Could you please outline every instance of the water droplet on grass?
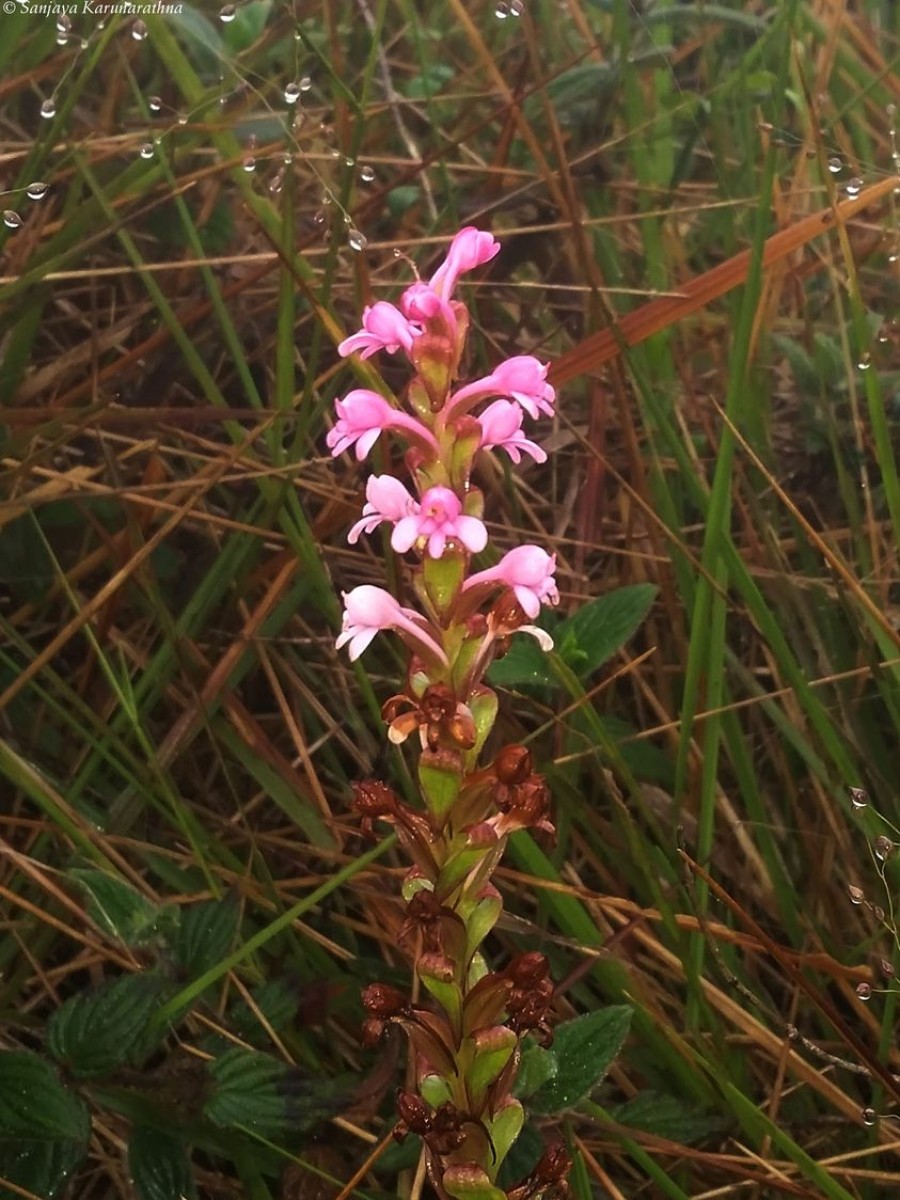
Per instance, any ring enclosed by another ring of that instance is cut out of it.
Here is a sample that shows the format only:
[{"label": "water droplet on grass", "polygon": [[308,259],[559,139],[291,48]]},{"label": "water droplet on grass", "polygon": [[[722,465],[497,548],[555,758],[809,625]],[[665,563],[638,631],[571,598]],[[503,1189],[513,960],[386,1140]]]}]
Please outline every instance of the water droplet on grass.
[{"label": "water droplet on grass", "polygon": [[870,1108],[864,1108],[861,1113],[861,1119],[865,1125],[871,1127],[876,1123],[877,1118],[877,1114],[874,1109],[869,1107]]},{"label": "water droplet on grass", "polygon": [[295,81],[287,84],[284,89],[283,93],[284,99],[287,103],[292,105],[298,102],[301,92],[299,81]]},{"label": "water droplet on grass", "polygon": [[300,91],[305,93],[311,89],[312,85],[312,81],[311,77],[307,75],[300,78],[298,84]]},{"label": "water droplet on grass", "polygon": [[163,102],[159,96],[154,95],[148,98],[148,108],[153,112],[160,112],[163,106]]},{"label": "water droplet on grass", "polygon": [[858,999],[864,1002],[868,1002],[871,998],[872,994],[872,990],[870,984],[866,982],[860,982],[856,988],[856,992]]},{"label": "water droplet on grass", "polygon": [[43,101],[40,107],[40,114],[43,119],[52,119],[56,114],[57,109],[55,99],[52,97]]},{"label": "water droplet on grass", "polygon": [[846,183],[845,188],[848,197],[853,198],[857,197],[863,189],[864,185],[863,180],[858,177],[854,177]]},{"label": "water droplet on grass", "polygon": [[222,7],[219,11],[219,20],[223,23],[231,23],[235,19],[237,12],[236,4],[229,4]]},{"label": "water droplet on grass", "polygon": [[358,230],[352,227],[348,232],[348,243],[351,249],[358,252],[364,250],[367,245],[367,238]]},{"label": "water droplet on grass", "polygon": [[371,182],[375,180],[376,174],[374,168],[368,165],[364,165],[360,170],[360,179],[364,182]]},{"label": "water droplet on grass", "polygon": [[249,155],[244,158],[242,164],[243,170],[248,173],[254,172],[256,168],[256,160],[254,156]]},{"label": "water droplet on grass", "polygon": [[67,14],[63,13],[57,17],[55,25],[57,33],[66,35],[70,33],[72,25],[70,17]]},{"label": "water droplet on grass", "polygon": [[147,142],[141,145],[139,152],[141,158],[147,160],[152,159],[154,152],[153,143]]},{"label": "water droplet on grass", "polygon": [[5,210],[3,213],[3,223],[7,228],[14,229],[21,227],[23,223],[22,219],[19,214],[12,210]]},{"label": "water droplet on grass", "polygon": [[869,354],[865,352],[861,357],[857,365],[860,371],[865,371],[869,369],[871,365],[871,359]]},{"label": "water droplet on grass", "polygon": [[828,170],[833,174],[838,174],[843,168],[843,160],[839,157],[835,156],[828,159],[828,164],[827,162]]},{"label": "water droplet on grass", "polygon": [[145,23],[141,20],[136,20],[132,25],[130,31],[132,38],[137,41],[143,41],[147,39],[148,35],[148,29]]},{"label": "water droplet on grass", "polygon": [[876,858],[883,863],[891,854],[894,848],[894,845],[890,838],[880,834],[875,840],[873,844],[873,851]]},{"label": "water droplet on grass", "polygon": [[858,809],[864,808],[868,805],[869,799],[868,793],[864,789],[857,787],[850,787],[849,792],[852,806]]},{"label": "water droplet on grass", "polygon": [[511,16],[515,17],[519,17],[523,14],[525,6],[523,0],[510,0],[509,5],[509,11]]},{"label": "water droplet on grass", "polygon": [[851,903],[855,905],[860,905],[864,899],[864,892],[859,886],[850,884],[848,887],[848,893]]},{"label": "water droplet on grass", "polygon": [[509,15],[509,9],[507,3],[502,0],[495,6],[494,13],[495,17],[500,20],[505,20]]},{"label": "water droplet on grass", "polygon": [[35,181],[26,186],[26,193],[29,198],[34,201],[39,201],[45,197],[49,189],[47,183],[40,181]]},{"label": "water droplet on grass", "polygon": [[268,186],[268,189],[271,194],[278,194],[282,191],[284,183],[284,170],[281,168],[271,180]]}]

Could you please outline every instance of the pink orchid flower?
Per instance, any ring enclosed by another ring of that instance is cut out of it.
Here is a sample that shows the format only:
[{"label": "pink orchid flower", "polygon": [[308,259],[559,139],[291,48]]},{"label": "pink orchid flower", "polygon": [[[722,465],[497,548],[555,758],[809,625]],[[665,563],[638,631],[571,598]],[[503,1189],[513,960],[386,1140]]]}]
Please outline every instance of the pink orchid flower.
[{"label": "pink orchid flower", "polygon": [[560,601],[554,575],[556,556],[548,554],[541,548],[531,543],[515,548],[504,555],[497,565],[470,576],[463,585],[463,593],[484,584],[494,584],[512,589],[521,608],[528,617],[533,619],[537,616],[542,602],[554,605]]},{"label": "pink orchid flower", "polygon": [[349,657],[353,662],[363,653],[378,632],[391,629],[398,633],[415,653],[436,659],[446,667],[448,661],[437,639],[435,630],[416,611],[402,607],[387,590],[371,585],[362,585],[343,595],[345,605],[342,631],[336,641],[337,650],[349,642]]},{"label": "pink orchid flower", "polygon": [[404,517],[396,524],[391,540],[392,547],[399,553],[405,552],[421,539],[426,539],[428,555],[433,558],[439,558],[443,555],[448,539],[454,539],[460,542],[472,553],[481,552],[487,543],[487,529],[479,519],[462,513],[462,502],[455,492],[445,486],[434,486],[425,492],[416,512]]},{"label": "pink orchid flower", "polygon": [[531,418],[535,418],[541,413],[552,416],[554,411],[555,391],[546,381],[548,366],[530,354],[512,357],[500,364],[487,376],[469,383],[460,389],[451,397],[445,410],[445,418],[455,417],[469,410],[480,400],[491,395],[511,398],[517,402]]},{"label": "pink orchid flower", "polygon": [[395,524],[403,518],[418,511],[419,505],[401,482],[390,475],[382,475],[369,477],[366,487],[366,503],[360,520],[354,524],[348,534],[348,542],[355,544],[362,533],[371,534],[384,520]]},{"label": "pink orchid flower", "polygon": [[339,355],[346,356],[358,352],[363,360],[382,349],[393,354],[402,347],[407,353],[411,351],[414,339],[421,333],[421,328],[409,320],[393,305],[385,301],[380,301],[363,309],[362,329],[344,339],[337,347]]},{"label": "pink orchid flower", "polygon": [[410,441],[425,447],[434,455],[439,451],[438,443],[428,428],[416,419],[392,407],[384,397],[367,389],[354,389],[342,400],[336,400],[335,407],[338,419],[335,425],[326,435],[326,443],[335,457],[356,443],[356,459],[362,461],[384,429],[400,430]]},{"label": "pink orchid flower", "polygon": [[497,400],[487,407],[477,419],[481,427],[481,438],[480,447],[484,449],[499,448],[506,451],[514,463],[519,463],[523,452],[528,454],[537,462],[542,463],[547,460],[547,454],[540,446],[527,438],[522,430],[523,411],[518,404],[504,400]]},{"label": "pink orchid flower", "polygon": [[439,296],[448,298],[452,293],[460,274],[483,264],[494,258],[500,249],[500,243],[495,240],[491,234],[468,225],[460,230],[452,240],[445,259],[432,276],[427,286]]}]

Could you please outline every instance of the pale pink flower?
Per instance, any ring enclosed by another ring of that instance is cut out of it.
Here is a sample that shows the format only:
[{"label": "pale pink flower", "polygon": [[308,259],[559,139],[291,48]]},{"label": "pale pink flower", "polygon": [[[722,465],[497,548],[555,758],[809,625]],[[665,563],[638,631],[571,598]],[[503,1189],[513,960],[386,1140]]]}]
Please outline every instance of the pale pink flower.
[{"label": "pale pink flower", "polygon": [[337,650],[349,642],[349,658],[354,661],[365,651],[377,632],[391,629],[398,633],[416,653],[436,658],[447,666],[447,658],[437,639],[435,630],[416,611],[402,607],[396,599],[384,589],[371,585],[360,585],[344,595],[343,629],[336,641]]},{"label": "pale pink flower", "polygon": [[512,589],[520,606],[527,616],[532,619],[537,616],[542,602],[554,605],[558,603],[559,597],[554,576],[556,558],[535,545],[527,544],[516,548],[504,555],[497,565],[470,576],[463,585],[463,593],[484,584],[494,584],[507,587]]},{"label": "pale pink flower", "polygon": [[370,476],[367,482],[366,489],[367,501],[363,509],[362,518],[354,524],[348,534],[348,542],[355,544],[363,532],[370,534],[384,521],[395,523],[410,514],[418,511],[418,504],[402,483],[390,475]]},{"label": "pale pink flower", "polygon": [[462,502],[455,492],[445,486],[434,486],[425,492],[416,512],[404,517],[396,524],[391,541],[392,547],[399,553],[407,551],[420,539],[426,539],[429,557],[438,558],[442,556],[448,539],[454,539],[460,542],[472,553],[479,553],[487,544],[487,530],[479,519],[462,513]]},{"label": "pale pink flower", "polygon": [[500,249],[500,243],[495,240],[491,234],[468,225],[460,230],[452,240],[445,259],[432,276],[428,285],[440,297],[450,297],[460,274],[483,264],[493,259]]},{"label": "pale pink flower", "polygon": [[410,321],[393,305],[385,301],[380,301],[363,309],[362,329],[344,339],[337,347],[339,355],[346,356],[358,352],[363,360],[382,349],[393,354],[402,347],[407,353],[411,351],[414,339],[421,333],[421,328]]},{"label": "pale pink flower", "polygon": [[547,454],[540,446],[527,438],[522,430],[523,410],[515,403],[505,400],[497,400],[487,407],[477,419],[482,431],[480,445],[482,449],[500,448],[506,451],[514,463],[520,463],[522,452],[529,454],[536,462],[542,463],[547,460]]},{"label": "pale pink flower", "polygon": [[384,397],[368,389],[354,389],[342,400],[337,400],[334,406],[339,420],[326,436],[326,443],[335,457],[356,443],[356,459],[362,461],[385,428],[399,430],[410,440],[425,447],[435,455],[439,449],[437,441],[426,426],[411,416],[392,407]]},{"label": "pale pink flower", "polygon": [[535,418],[541,413],[552,416],[554,411],[555,391],[546,381],[548,367],[532,355],[521,355],[512,357],[500,364],[487,376],[465,385],[451,396],[445,411],[446,417],[456,416],[471,409],[475,403],[488,396],[506,397],[516,401],[530,417]]}]

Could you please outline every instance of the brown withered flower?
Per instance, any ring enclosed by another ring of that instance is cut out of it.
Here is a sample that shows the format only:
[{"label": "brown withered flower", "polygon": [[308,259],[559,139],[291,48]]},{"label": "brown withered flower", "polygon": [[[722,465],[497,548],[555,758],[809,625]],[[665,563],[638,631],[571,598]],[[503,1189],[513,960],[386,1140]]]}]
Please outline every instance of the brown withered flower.
[{"label": "brown withered flower", "polygon": [[569,1194],[567,1178],[572,1166],[572,1160],[564,1144],[558,1141],[547,1147],[539,1161],[530,1173],[507,1193],[508,1200],[564,1200]]},{"label": "brown withered flower", "polygon": [[495,759],[493,766],[496,779],[490,794],[501,814],[492,820],[499,837],[523,829],[532,829],[545,833],[551,838],[555,837],[555,828],[550,819],[551,809],[550,791],[543,776],[533,772],[531,755],[525,747],[518,745],[504,747]]},{"label": "brown withered flower", "polygon": [[434,1155],[444,1156],[459,1148],[465,1142],[465,1135],[462,1131],[464,1125],[472,1119],[447,1101],[434,1110],[419,1096],[413,1093],[401,1091],[397,1094],[396,1105],[400,1120],[393,1132],[394,1138],[401,1143],[410,1132],[420,1136]]},{"label": "brown withered flower", "polygon": [[442,904],[435,893],[425,887],[413,894],[407,906],[407,915],[399,932],[398,941],[405,942],[415,931],[422,934],[422,949],[426,952],[444,952],[454,954],[465,949],[466,927],[461,917],[450,908]]},{"label": "brown withered flower", "polygon": [[423,749],[436,750],[442,745],[457,749],[470,749],[476,742],[476,728],[471,712],[467,706],[458,700],[453,691],[446,684],[431,684],[426,689],[420,701],[403,694],[396,695],[384,703],[382,714],[389,727],[388,736],[392,743],[401,744],[417,729]]},{"label": "brown withered flower", "polygon": [[364,988],[361,995],[363,1007],[367,1015],[363,1023],[361,1039],[364,1046],[370,1048],[375,1046],[383,1035],[389,1023],[395,1019],[408,1016],[411,1012],[410,1002],[404,994],[391,985],[383,983],[373,983]]},{"label": "brown withered flower", "polygon": [[546,1047],[552,1043],[553,1035],[550,1023],[554,992],[547,959],[537,951],[516,956],[502,973],[513,986],[506,1000],[507,1024],[517,1033],[536,1032],[540,1044]]}]

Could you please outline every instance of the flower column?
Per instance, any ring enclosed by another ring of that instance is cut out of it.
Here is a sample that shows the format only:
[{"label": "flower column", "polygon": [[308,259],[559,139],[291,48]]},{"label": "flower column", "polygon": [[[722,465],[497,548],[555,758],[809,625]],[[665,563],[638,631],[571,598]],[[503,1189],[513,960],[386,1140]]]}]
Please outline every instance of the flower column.
[{"label": "flower column", "polygon": [[[383,705],[389,740],[398,744],[417,734],[422,810],[404,805],[389,787],[373,780],[356,785],[356,804],[366,832],[377,819],[392,824],[412,865],[401,889],[408,909],[401,939],[415,948],[415,968],[435,1007],[412,1006],[396,988],[375,984],[364,991],[367,1041],[379,1037],[389,1022],[402,1025],[412,1046],[417,1092],[399,1092],[397,1137],[413,1131],[423,1139],[430,1179],[439,1195],[466,1200],[504,1200],[495,1177],[525,1118],[521,1105],[511,1094],[523,1036],[531,1031],[547,1044],[553,992],[546,960],[539,954],[521,954],[502,970],[490,972],[479,949],[503,908],[491,879],[510,833],[523,827],[553,832],[548,791],[524,746],[507,746],[485,767],[478,762],[497,715],[497,697],[482,681],[486,670],[512,633],[529,633],[550,650],[550,637],[531,623],[544,603],[558,603],[553,556],[533,544],[512,549],[493,567],[472,573],[470,560],[487,546],[482,494],[469,482],[477,454],[502,449],[518,464],[523,453],[543,463],[547,454],[522,432],[523,415],[552,414],[555,396],[544,365],[531,356],[514,356],[484,378],[456,387],[468,326],[466,307],[451,297],[460,274],[491,260],[501,248],[491,235],[468,226],[454,237],[445,260],[430,279],[408,287],[397,307],[382,301],[364,309],[362,329],[340,344],[340,354],[405,353],[414,370],[402,407],[369,389],[355,389],[336,403],[336,421],[326,440],[334,455],[352,447],[361,462],[384,431],[403,440],[410,487],[389,473],[368,478],[363,513],[348,535],[352,543],[387,522],[394,551],[416,555],[411,577],[418,607],[405,607],[383,588],[365,585],[344,594],[344,628],[337,641],[356,660],[379,631],[393,630],[410,652],[404,690]],[[563,1190],[569,1163],[563,1147],[553,1146],[508,1197],[523,1200]]]}]

